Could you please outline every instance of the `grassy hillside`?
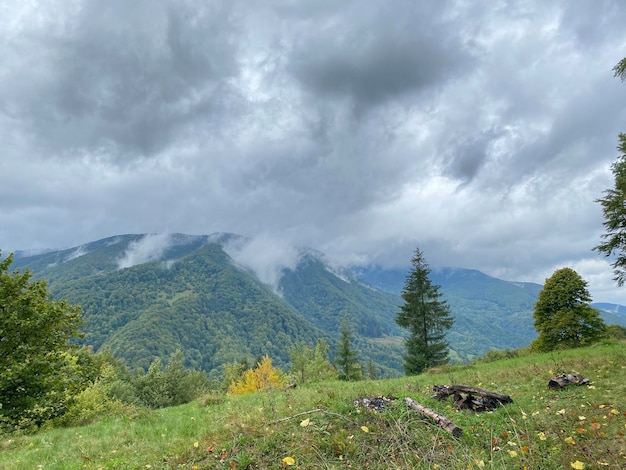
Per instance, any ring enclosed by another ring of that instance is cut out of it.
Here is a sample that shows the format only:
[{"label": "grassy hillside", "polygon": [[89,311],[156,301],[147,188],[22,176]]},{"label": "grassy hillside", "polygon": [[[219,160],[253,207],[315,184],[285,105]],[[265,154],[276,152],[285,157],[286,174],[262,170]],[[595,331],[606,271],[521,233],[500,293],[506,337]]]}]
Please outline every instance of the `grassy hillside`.
[{"label": "grassy hillside", "polygon": [[[408,378],[350,383],[336,382],[295,389],[240,396],[210,396],[198,402],[178,407],[107,418],[84,427],[44,431],[32,436],[14,436],[0,440],[0,469],[67,469],[71,468],[168,469],[320,468],[433,469],[527,468],[531,469],[598,468],[617,469],[626,467],[626,344],[614,343],[583,349],[523,357],[494,363],[447,367],[437,373]],[[452,383],[478,386],[512,396],[514,402],[486,414],[454,410],[451,402],[432,400],[432,385]],[[403,405],[402,397],[410,397],[446,416],[463,429],[463,435],[456,439]],[[547,389],[547,382],[554,372],[579,372],[591,380],[591,386],[574,386],[558,391]],[[379,413],[355,408],[354,399],[381,395],[398,397],[387,410]]]}]

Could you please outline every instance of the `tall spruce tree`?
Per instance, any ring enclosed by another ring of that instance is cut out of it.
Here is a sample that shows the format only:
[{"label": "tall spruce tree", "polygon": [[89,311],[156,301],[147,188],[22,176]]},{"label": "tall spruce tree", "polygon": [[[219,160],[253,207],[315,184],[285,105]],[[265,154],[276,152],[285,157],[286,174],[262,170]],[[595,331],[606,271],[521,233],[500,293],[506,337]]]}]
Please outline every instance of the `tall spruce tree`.
[{"label": "tall spruce tree", "polygon": [[614,177],[614,188],[604,191],[605,197],[596,200],[601,204],[605,221],[603,222],[606,232],[600,236],[605,240],[593,249],[609,257],[615,255],[612,265],[614,269],[614,278],[619,286],[623,286],[626,279],[626,207],[624,203],[626,199],[626,134],[620,132],[618,149],[620,153],[617,161],[613,163],[612,170]]},{"label": "tall spruce tree", "polygon": [[340,332],[340,336],[336,352],[336,366],[339,372],[339,376],[340,380],[350,381],[361,380],[363,376],[362,367],[358,359],[358,353],[352,344],[353,335],[349,328],[346,320],[344,320],[342,324],[342,328]]},{"label": "tall spruce tree", "polygon": [[401,326],[409,330],[409,336],[406,342],[407,351],[404,357],[404,370],[407,375],[414,375],[423,372],[426,368],[447,363],[448,359],[448,344],[445,338],[446,331],[452,326],[454,320],[451,315],[448,303],[441,299],[440,286],[433,285],[429,278],[430,270],[421,251],[417,248],[412,259],[413,268],[407,276],[401,296],[404,301],[396,318],[396,322]]},{"label": "tall spruce tree", "polygon": [[[626,278],[626,206],[624,202],[626,198],[626,134],[620,133],[618,137],[619,143],[617,148],[620,154],[611,167],[614,178],[614,188],[604,191],[604,197],[595,200],[601,204],[604,217],[604,225],[606,232],[600,236],[604,240],[593,249],[603,254],[607,257],[613,257],[613,267],[614,279],[620,287],[624,285]],[[626,57],[614,67],[615,76],[624,81],[626,80]]]},{"label": "tall spruce tree", "polygon": [[577,272],[570,268],[562,268],[555,271],[553,275],[547,279],[535,305],[534,318],[534,324],[539,336],[531,345],[534,350],[543,351],[549,351],[562,348],[572,348],[589,344],[598,340],[604,335],[606,327],[599,315],[599,311],[590,306],[591,297],[587,289],[587,282],[582,279]]}]

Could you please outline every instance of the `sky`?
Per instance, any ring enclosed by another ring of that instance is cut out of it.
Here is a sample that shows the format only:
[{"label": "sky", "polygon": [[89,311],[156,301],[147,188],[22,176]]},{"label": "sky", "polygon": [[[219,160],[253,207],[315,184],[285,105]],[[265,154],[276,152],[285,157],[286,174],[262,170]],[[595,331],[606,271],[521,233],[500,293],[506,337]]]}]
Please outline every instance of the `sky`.
[{"label": "sky", "polygon": [[609,260],[592,250],[603,232],[601,206],[595,201],[614,185],[610,166],[617,158],[618,133],[626,131],[626,84],[613,76],[613,66],[626,55],[626,4],[621,0],[436,1],[396,0],[133,0],[0,0],[0,249],[6,251],[72,247],[110,236],[129,233],[237,233],[258,240],[245,254],[262,265],[293,251],[293,246],[313,247],[343,266],[407,267],[415,249],[419,247],[431,267],[469,267],[506,280],[544,282],[557,268],[572,267],[587,281],[594,300],[626,304],[626,288],[616,288]]}]

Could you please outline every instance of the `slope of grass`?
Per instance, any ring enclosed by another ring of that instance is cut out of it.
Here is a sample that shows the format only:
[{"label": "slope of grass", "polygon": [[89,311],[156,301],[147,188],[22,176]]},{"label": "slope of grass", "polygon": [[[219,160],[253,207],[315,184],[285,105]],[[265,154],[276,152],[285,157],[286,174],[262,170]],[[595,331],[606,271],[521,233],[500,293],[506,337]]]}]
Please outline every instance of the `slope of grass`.
[{"label": "slope of grass", "polygon": [[[485,364],[447,367],[418,377],[350,383],[326,383],[296,389],[241,396],[212,396],[198,402],[174,408],[104,419],[88,426],[39,432],[35,435],[0,439],[0,469],[98,469],[115,468],[190,469],[297,468],[458,469],[477,468],[518,469],[626,468],[626,343],[611,343],[583,349],[528,356]],[[451,402],[432,400],[432,385],[453,383],[477,386],[513,396],[514,403],[488,413],[456,411]],[[387,409],[378,413],[354,407],[354,399],[380,395],[413,398],[453,420],[465,433],[458,439],[411,411],[398,399]],[[551,375],[560,372],[579,372],[591,380],[591,386],[572,386],[559,391],[548,390],[547,383]]]}]

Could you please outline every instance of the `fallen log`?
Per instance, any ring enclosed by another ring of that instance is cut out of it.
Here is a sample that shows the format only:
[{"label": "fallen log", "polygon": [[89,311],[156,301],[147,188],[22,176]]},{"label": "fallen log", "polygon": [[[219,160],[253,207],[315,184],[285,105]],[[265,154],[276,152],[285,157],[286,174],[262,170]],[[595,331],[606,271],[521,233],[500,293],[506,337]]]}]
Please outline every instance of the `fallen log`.
[{"label": "fallen log", "polygon": [[[481,388],[463,385],[453,385],[449,386],[443,385],[436,385],[432,388],[435,393],[434,398],[441,400],[453,395],[455,404],[458,409],[470,409],[474,411],[490,411],[496,408],[500,405],[508,404],[514,402],[510,396],[494,392]],[[466,396],[461,395],[465,392]]]},{"label": "fallen log", "polygon": [[463,432],[461,428],[457,426],[451,421],[444,416],[428,408],[408,397],[405,397],[404,401],[408,407],[431,419],[439,426],[443,428],[453,436],[457,438],[461,436]]}]

